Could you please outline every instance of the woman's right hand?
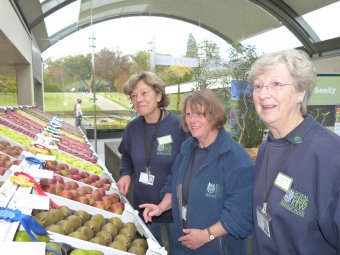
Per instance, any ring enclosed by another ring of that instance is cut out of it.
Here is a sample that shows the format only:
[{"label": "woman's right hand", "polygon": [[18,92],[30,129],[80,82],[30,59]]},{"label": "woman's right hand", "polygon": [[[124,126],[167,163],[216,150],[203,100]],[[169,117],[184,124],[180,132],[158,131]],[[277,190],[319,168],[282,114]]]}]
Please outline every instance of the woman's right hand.
[{"label": "woman's right hand", "polygon": [[143,214],[144,221],[147,223],[150,222],[152,222],[152,218],[155,216],[158,216],[162,214],[162,211],[159,205],[152,204],[146,203],[147,204],[143,204],[139,205],[139,208],[144,209]]},{"label": "woman's right hand", "polygon": [[127,175],[122,176],[119,180],[118,179],[117,186],[118,188],[120,193],[125,197],[128,192],[131,181],[131,176]]}]

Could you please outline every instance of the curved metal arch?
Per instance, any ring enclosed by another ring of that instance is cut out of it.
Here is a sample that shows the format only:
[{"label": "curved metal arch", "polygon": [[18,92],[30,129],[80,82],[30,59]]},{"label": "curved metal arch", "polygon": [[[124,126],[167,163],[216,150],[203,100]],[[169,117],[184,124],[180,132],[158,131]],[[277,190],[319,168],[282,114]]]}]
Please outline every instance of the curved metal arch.
[{"label": "curved metal arch", "polygon": [[316,34],[312,28],[292,9],[284,2],[280,0],[274,0],[270,1],[266,0],[250,0],[250,1],[266,10],[268,12],[284,24],[300,41],[309,55],[313,55],[319,51],[315,45],[316,42],[320,42],[320,38]]},{"label": "curved metal arch", "polygon": [[[194,20],[187,19],[173,15],[155,14],[150,15],[150,13],[140,13],[138,14],[131,14],[116,16],[95,21],[93,24],[99,24],[99,23],[111,20],[123,18],[134,17],[146,16],[147,17],[158,17],[169,18],[182,21],[185,22],[198,26],[196,22],[192,21]],[[71,26],[65,28],[54,35],[53,34],[50,38],[51,45],[49,47],[71,34],[87,27],[91,26],[91,22],[87,22],[81,26],[76,29],[74,29],[74,24],[69,25]],[[220,37],[227,42],[231,44],[235,42],[230,38],[211,27],[201,23],[199,27],[203,28],[212,33]]]}]

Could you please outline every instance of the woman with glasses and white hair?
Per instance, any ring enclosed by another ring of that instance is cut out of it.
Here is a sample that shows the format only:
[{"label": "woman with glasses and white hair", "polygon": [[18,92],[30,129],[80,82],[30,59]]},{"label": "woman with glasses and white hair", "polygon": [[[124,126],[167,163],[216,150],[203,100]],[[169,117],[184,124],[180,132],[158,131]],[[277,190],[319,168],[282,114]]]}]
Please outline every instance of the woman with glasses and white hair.
[{"label": "woman with glasses and white hair", "polygon": [[277,254],[288,255],[303,254],[314,255],[326,254],[331,255],[340,254],[340,206],[339,199],[340,187],[339,183],[340,177],[340,137],[316,122],[312,116],[307,114],[307,102],[313,90],[316,78],[316,71],[310,59],[306,53],[299,50],[292,49],[266,54],[259,58],[253,65],[249,73],[249,81],[253,86],[253,99],[258,115],[270,131],[266,140],[261,144],[257,157],[254,183],[253,200],[254,232],[252,250],[252,255],[267,255]]}]

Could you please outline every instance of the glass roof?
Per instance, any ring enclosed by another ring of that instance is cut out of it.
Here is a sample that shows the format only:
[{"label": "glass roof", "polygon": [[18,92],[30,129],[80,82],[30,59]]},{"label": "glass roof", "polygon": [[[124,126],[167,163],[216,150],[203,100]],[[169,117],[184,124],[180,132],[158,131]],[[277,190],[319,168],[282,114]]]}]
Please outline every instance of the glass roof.
[{"label": "glass roof", "polygon": [[[73,24],[77,24],[78,19],[79,15],[80,5],[80,0],[78,0],[74,2],[53,13],[45,18],[45,22],[48,35],[49,36],[51,36]],[[42,2],[48,0],[39,0]]]},{"label": "glass roof", "polygon": [[326,40],[338,37],[340,36],[340,31],[339,27],[340,21],[340,1],[337,2],[302,16],[303,19],[307,21],[307,22],[314,30],[321,40]]},{"label": "glass roof", "polygon": [[[108,0],[76,0],[72,1],[60,0],[39,0],[41,4],[48,37],[52,43],[61,39],[66,35],[82,29],[87,22],[84,18],[89,19],[97,21],[103,20],[103,22],[116,17],[127,15],[126,17],[135,15],[146,16],[147,8],[155,8],[155,13],[163,9],[156,9],[159,2],[138,1]],[[306,37],[314,43],[334,38],[340,38],[340,30],[336,24],[340,24],[340,0],[336,2],[327,6],[300,16],[289,15],[292,13],[296,14],[296,10],[288,11],[283,9],[284,15],[294,17],[286,23],[289,27],[291,21],[303,32],[300,35],[306,31],[311,37]],[[283,25],[286,24],[273,16],[282,27],[270,27],[260,33],[255,34],[251,38],[245,37],[239,41],[243,43],[255,45],[260,52],[277,50],[283,48],[303,46],[303,42],[295,32]],[[257,6],[257,2],[249,1],[253,5],[265,12],[270,16],[270,12],[267,8],[273,7],[270,4],[262,9],[263,6]],[[178,17],[187,17],[179,10],[175,10],[179,12]],[[299,3],[286,0],[284,3],[290,2],[291,6],[296,3],[297,7]],[[252,19],[250,17],[244,16],[242,22]],[[248,23],[248,27],[244,27],[244,31],[252,29]],[[214,33],[214,27],[206,28]],[[48,12],[52,9],[59,9],[49,13]],[[279,9],[273,8],[273,13]],[[232,40],[238,39],[230,37],[229,39]],[[276,8],[283,6],[277,4]],[[224,1],[216,1],[216,3],[220,3]],[[301,5],[300,12],[303,12]],[[166,1],[173,3],[176,1]],[[209,17],[211,20],[215,17]],[[304,0],[304,4],[308,3]],[[249,8],[249,4],[245,7]],[[262,20],[258,22],[266,22]],[[247,1],[243,2],[244,5]],[[151,25],[148,29],[152,28]],[[327,1],[323,1],[323,4]]]}]

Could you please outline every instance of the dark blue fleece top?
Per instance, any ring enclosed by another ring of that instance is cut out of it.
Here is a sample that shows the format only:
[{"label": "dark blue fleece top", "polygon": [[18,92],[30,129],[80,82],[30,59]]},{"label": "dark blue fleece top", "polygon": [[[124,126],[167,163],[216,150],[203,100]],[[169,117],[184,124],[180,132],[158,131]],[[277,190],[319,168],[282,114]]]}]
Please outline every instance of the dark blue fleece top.
[{"label": "dark blue fleece top", "polygon": [[[340,254],[340,205],[339,201],[340,181],[340,137],[322,126],[314,120],[312,116],[307,116],[302,123],[284,138],[275,140],[271,135],[262,143],[257,157],[254,186],[253,204],[254,216],[254,234],[252,250],[252,255],[270,255],[274,254],[281,255],[331,255]],[[263,206],[264,198],[268,192],[268,199],[267,212],[272,217],[269,225],[271,237],[266,236],[259,227],[256,217],[256,206]],[[280,171],[293,179],[291,190],[287,193],[272,184]]]},{"label": "dark blue fleece top", "polygon": [[[138,210],[138,205],[145,203],[152,203],[157,204],[161,201],[160,190],[165,184],[166,178],[170,173],[172,164],[179,151],[181,143],[189,136],[182,128],[180,122],[180,116],[174,114],[165,110],[164,110],[163,118],[160,123],[157,134],[157,138],[164,137],[170,135],[172,139],[172,143],[161,145],[159,145],[157,140],[155,141],[151,155],[150,162],[151,170],[151,174],[155,176],[154,183],[153,185],[147,185],[140,182],[139,180],[141,172],[145,172],[145,156],[143,130],[144,121],[143,117],[139,116],[130,121],[124,131],[122,139],[118,149],[122,156],[121,155],[120,176],[127,175],[133,176],[134,194],[134,207]],[[154,132],[156,124],[151,124],[145,123],[147,136],[147,150],[149,150],[152,136]],[[154,217],[153,222],[164,222],[162,223],[172,222],[171,209],[159,217]]]},{"label": "dark blue fleece top", "polygon": [[[208,255],[222,254],[235,255],[247,255],[247,238],[253,230],[252,211],[252,191],[253,183],[254,163],[248,154],[241,145],[231,138],[231,136],[222,128],[213,144],[209,148],[209,152],[203,160],[201,166],[195,176],[192,180],[190,186],[187,208],[187,219],[185,223],[185,228],[189,228],[206,229],[220,220],[228,234],[207,243],[201,247],[195,250],[186,249],[183,245],[181,254]],[[172,175],[168,177],[167,184],[162,190],[162,196],[166,193],[172,193],[172,201],[176,240],[183,235],[181,228],[181,217],[178,204],[177,193],[177,188],[179,184],[183,184],[185,178],[185,174],[189,167],[194,152],[194,148],[198,146],[197,139],[190,138],[182,143],[181,150],[174,163],[172,169]]]}]

